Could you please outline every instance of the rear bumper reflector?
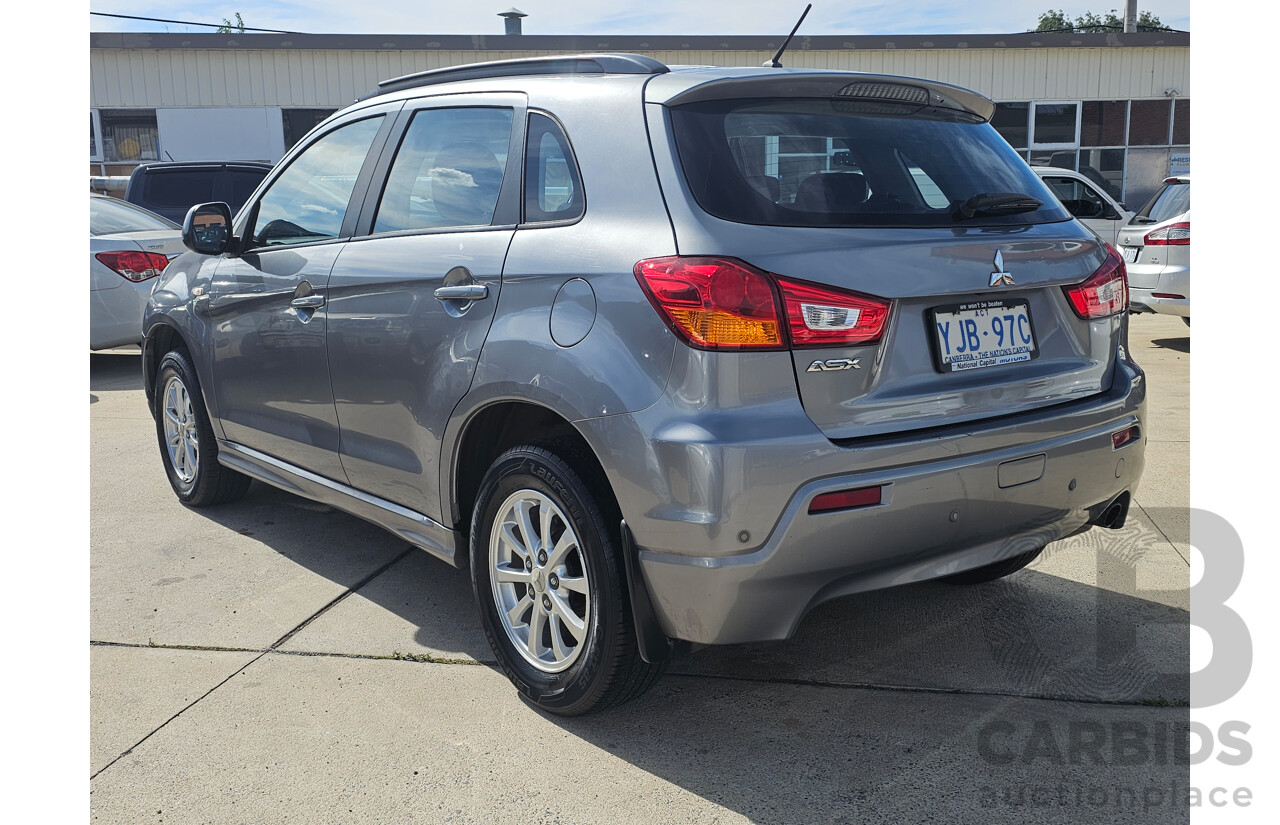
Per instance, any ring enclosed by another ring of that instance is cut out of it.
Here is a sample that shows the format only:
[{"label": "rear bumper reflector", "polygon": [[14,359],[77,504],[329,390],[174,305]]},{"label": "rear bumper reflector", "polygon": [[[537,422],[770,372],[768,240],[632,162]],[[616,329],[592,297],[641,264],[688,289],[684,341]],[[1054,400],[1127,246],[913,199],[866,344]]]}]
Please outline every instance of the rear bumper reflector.
[{"label": "rear bumper reflector", "polygon": [[837,511],[877,505],[881,503],[881,486],[868,487],[837,491],[818,495],[811,502],[808,509],[808,514]]}]

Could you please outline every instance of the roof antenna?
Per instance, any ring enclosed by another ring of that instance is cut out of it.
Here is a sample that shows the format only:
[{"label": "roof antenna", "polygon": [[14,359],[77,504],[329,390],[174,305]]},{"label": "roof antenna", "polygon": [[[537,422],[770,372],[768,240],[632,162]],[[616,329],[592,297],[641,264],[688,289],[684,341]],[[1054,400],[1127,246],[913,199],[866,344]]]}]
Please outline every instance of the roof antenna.
[{"label": "roof antenna", "polygon": [[761,65],[770,68],[782,68],[782,64],[779,62],[782,55],[812,7],[811,3],[806,5],[806,7],[804,11],[786,39],[773,58]]}]

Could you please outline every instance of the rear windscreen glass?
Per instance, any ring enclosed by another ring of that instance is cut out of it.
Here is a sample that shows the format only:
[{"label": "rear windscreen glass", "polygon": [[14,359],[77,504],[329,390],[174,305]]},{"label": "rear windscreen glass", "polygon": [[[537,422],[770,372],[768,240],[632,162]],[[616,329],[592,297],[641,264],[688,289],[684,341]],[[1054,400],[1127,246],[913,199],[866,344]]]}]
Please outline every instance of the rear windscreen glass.
[{"label": "rear windscreen glass", "polygon": [[961,114],[915,107],[869,106],[823,99],[751,100],[706,101],[672,108],[671,119],[683,172],[698,204],[710,214],[733,222],[782,226],[883,226],[932,227],[957,225],[957,208],[977,194],[1022,194],[1043,202],[1041,208],[1012,214],[978,214],[963,220],[963,226],[1022,225],[1068,220],[1068,214],[1025,163],[990,126]]},{"label": "rear windscreen glass", "polygon": [[180,170],[146,173],[143,195],[144,202],[149,205],[165,208],[186,208],[196,204],[212,201],[217,170]]},{"label": "rear windscreen glass", "polygon": [[178,230],[178,226],[162,217],[113,199],[90,198],[90,232],[93,236],[129,232],[164,230]]},{"label": "rear windscreen glass", "polygon": [[1149,200],[1137,214],[1133,221],[1143,223],[1162,222],[1173,218],[1190,211],[1190,183],[1168,184]]}]

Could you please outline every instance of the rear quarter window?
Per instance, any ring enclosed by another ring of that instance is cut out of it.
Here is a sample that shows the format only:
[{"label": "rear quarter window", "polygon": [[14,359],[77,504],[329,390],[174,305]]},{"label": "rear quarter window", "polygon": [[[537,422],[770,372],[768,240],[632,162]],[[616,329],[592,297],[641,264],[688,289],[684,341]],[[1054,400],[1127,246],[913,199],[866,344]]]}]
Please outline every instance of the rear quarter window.
[{"label": "rear quarter window", "polygon": [[880,104],[873,108],[843,100],[813,99],[753,99],[700,102],[671,108],[670,117],[681,165],[696,202],[708,213],[736,223],[783,226],[887,226],[926,227],[955,225],[955,208],[979,193],[1025,194],[1043,203],[1031,212],[974,217],[965,226],[1034,224],[1067,220],[1069,215],[1019,156],[987,123],[957,112]]}]

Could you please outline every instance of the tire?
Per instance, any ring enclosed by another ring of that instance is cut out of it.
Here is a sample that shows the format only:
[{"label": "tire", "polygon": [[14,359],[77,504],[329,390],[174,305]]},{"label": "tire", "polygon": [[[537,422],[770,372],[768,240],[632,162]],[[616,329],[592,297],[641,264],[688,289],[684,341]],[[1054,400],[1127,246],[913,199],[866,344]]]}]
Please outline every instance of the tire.
[{"label": "tire", "polygon": [[163,355],[157,370],[153,413],[156,423],[158,443],[168,479],[175,493],[183,503],[196,507],[210,506],[232,502],[243,497],[251,482],[250,478],[221,465],[217,460],[218,451],[196,373],[186,350],[176,349]]},{"label": "tire", "polygon": [[607,483],[587,471],[588,485],[578,467],[589,467],[567,443],[548,447],[521,445],[499,455],[482,480],[472,516],[470,542],[472,583],[484,631],[504,673],[524,696],[548,712],[565,716],[583,715],[634,699],[650,688],[666,667],[644,662],[638,654],[619,546],[617,509],[607,492]]},{"label": "tire", "polygon": [[1005,577],[1024,568],[1038,557],[1043,551],[1043,547],[991,564],[959,573],[943,578],[942,581],[952,584],[961,585],[968,585],[985,583]]},{"label": "tire", "polygon": [[1183,316],[1182,319],[1187,327],[1189,328],[1191,326],[1190,322],[1190,318],[1186,316]]}]

